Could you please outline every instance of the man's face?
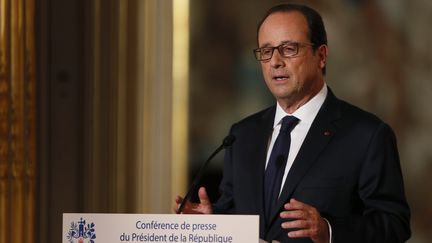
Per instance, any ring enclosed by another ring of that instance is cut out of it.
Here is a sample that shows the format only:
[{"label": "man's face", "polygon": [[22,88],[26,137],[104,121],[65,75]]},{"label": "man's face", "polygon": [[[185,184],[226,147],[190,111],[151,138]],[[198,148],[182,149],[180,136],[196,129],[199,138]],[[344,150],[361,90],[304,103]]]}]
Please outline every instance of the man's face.
[{"label": "man's face", "polygon": [[[282,105],[299,106],[303,104],[317,93],[322,88],[323,82],[323,76],[321,68],[323,68],[325,64],[327,53],[327,47],[324,45],[320,47],[314,52],[311,45],[300,45],[296,56],[292,57],[283,57],[276,48],[274,51],[272,58],[266,61],[261,61],[262,72],[266,83],[271,92]],[[274,13],[267,17],[261,26],[258,33],[258,40],[259,48],[268,47],[275,47],[287,42],[311,43],[308,37],[308,27],[306,18],[299,12],[294,11],[292,12],[280,12]]]}]

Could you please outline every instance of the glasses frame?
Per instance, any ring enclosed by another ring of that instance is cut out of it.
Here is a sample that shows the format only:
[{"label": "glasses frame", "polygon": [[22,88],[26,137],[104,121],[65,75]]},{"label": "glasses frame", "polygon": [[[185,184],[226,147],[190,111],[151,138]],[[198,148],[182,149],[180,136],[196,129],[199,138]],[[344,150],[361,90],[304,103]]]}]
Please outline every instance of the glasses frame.
[{"label": "glasses frame", "polygon": [[[288,58],[297,56],[299,52],[300,47],[307,46],[312,46],[313,48],[314,44],[313,43],[297,42],[285,42],[275,47],[264,47],[253,49],[254,55],[257,61],[265,61],[270,60],[273,56],[275,48],[276,49],[278,50],[279,54],[283,57]],[[283,50],[282,48],[287,45],[292,45],[296,47],[295,53],[288,55],[284,55]],[[270,50],[271,48],[271,54],[269,58],[262,59],[260,54],[262,50]]]}]

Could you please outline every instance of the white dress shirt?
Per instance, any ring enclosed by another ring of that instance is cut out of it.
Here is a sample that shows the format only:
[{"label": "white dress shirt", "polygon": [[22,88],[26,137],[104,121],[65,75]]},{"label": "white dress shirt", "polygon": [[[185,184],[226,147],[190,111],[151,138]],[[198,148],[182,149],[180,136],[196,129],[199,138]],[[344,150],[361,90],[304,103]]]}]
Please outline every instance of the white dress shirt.
[{"label": "white dress shirt", "polygon": [[286,165],[284,175],[282,181],[282,185],[280,190],[282,191],[286,178],[291,167],[309,130],[319,110],[324,102],[328,92],[326,84],[324,84],[321,90],[310,100],[302,106],[296,110],[293,114],[289,114],[285,112],[282,108],[279,103],[277,104],[272,135],[270,141],[267,153],[266,168],[275,142],[280,130],[282,118],[288,115],[292,115],[299,119],[298,123],[291,132],[291,143]]}]

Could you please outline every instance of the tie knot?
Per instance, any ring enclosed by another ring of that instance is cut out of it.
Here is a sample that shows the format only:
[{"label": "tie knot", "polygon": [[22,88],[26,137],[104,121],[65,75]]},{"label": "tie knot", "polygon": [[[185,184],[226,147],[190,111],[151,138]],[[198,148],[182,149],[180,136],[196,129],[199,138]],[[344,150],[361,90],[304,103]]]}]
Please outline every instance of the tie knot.
[{"label": "tie knot", "polygon": [[281,131],[287,132],[285,131],[291,132],[291,131],[296,124],[298,123],[299,119],[294,116],[285,116],[282,120]]}]

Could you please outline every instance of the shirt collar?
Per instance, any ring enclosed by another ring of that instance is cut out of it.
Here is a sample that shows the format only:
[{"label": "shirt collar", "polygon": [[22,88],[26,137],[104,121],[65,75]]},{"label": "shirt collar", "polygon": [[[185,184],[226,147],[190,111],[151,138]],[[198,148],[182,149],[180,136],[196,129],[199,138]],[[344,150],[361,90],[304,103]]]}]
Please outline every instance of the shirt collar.
[{"label": "shirt collar", "polygon": [[272,127],[275,127],[281,122],[282,118],[288,115],[292,115],[296,117],[303,123],[305,122],[309,124],[313,124],[312,123],[325,100],[328,92],[328,89],[326,84],[324,84],[321,90],[311,99],[306,103],[296,110],[294,113],[290,114],[286,113],[280,105],[281,104],[277,103],[276,112],[274,122],[274,126]]}]

